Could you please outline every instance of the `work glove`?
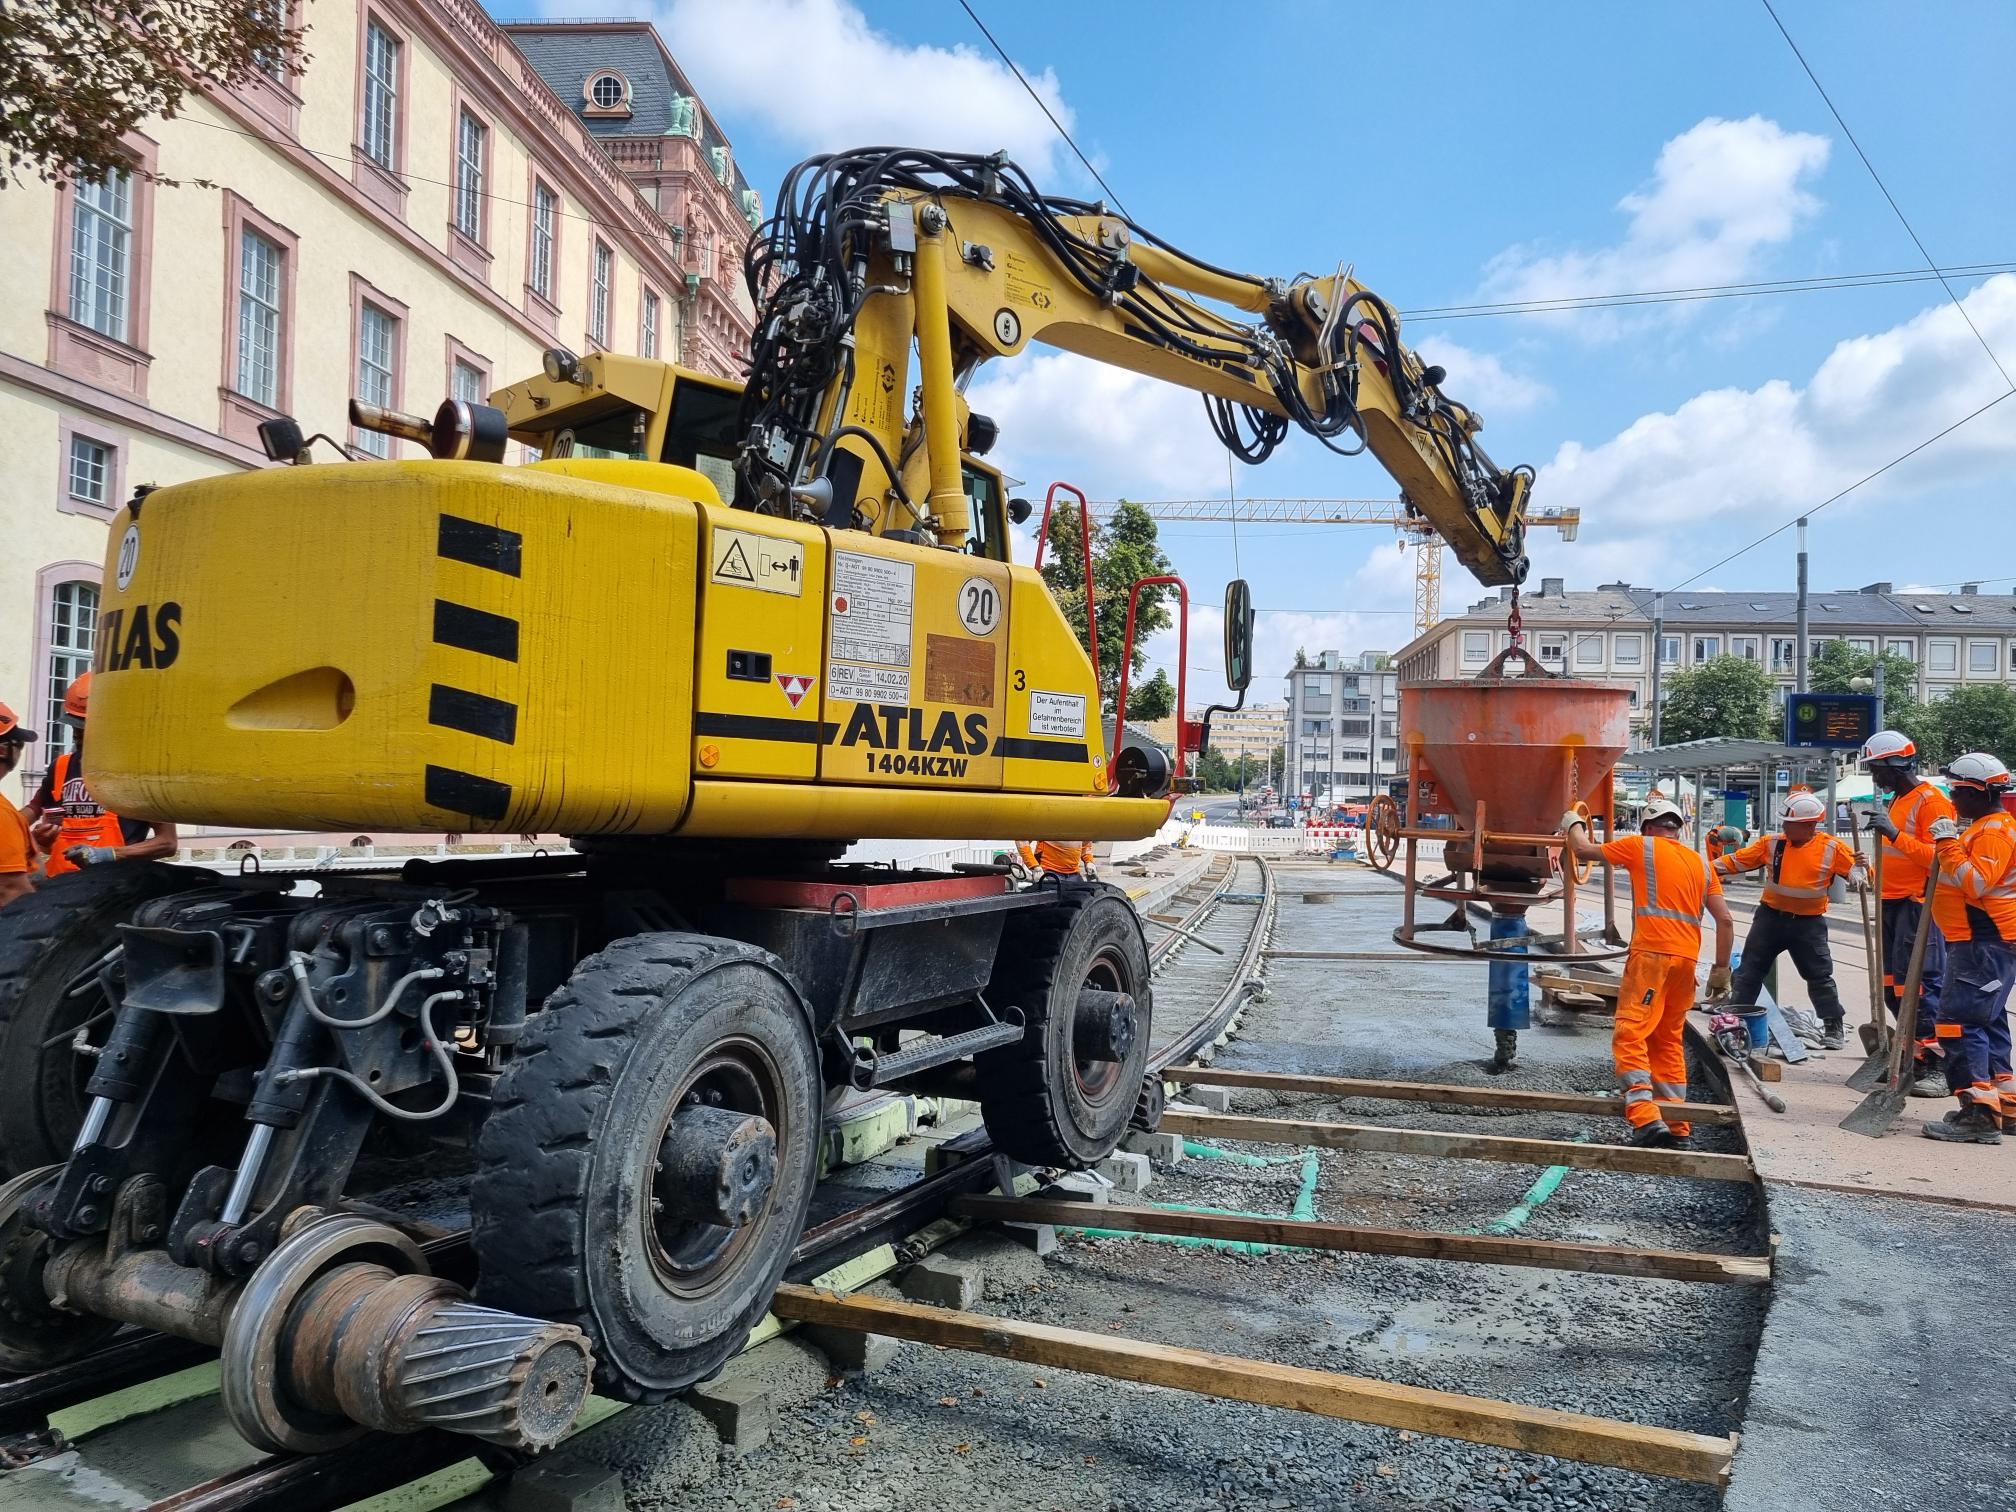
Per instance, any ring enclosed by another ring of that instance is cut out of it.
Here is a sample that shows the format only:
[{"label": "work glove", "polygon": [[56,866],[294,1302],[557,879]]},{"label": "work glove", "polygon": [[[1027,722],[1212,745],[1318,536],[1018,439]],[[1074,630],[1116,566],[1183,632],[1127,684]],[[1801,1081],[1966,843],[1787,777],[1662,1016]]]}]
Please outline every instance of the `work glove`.
[{"label": "work glove", "polygon": [[68,860],[73,864],[81,868],[110,863],[117,860],[117,851],[115,847],[107,846],[73,846],[65,853]]},{"label": "work glove", "polygon": [[1870,810],[1864,814],[1863,825],[1865,831],[1874,832],[1893,842],[1900,832],[1888,813],[1881,810]]},{"label": "work glove", "polygon": [[1588,817],[1576,809],[1569,809],[1562,814],[1558,827],[1561,834],[1566,835],[1578,826],[1588,826]]},{"label": "work glove", "polygon": [[1707,983],[1707,996],[1710,1001],[1722,1001],[1728,997],[1732,988],[1732,975],[1731,968],[1725,964],[1711,967]]},{"label": "work glove", "polygon": [[1954,819],[1943,816],[1933,821],[1928,832],[1930,839],[1935,842],[1940,842],[1959,839],[1960,829]]}]

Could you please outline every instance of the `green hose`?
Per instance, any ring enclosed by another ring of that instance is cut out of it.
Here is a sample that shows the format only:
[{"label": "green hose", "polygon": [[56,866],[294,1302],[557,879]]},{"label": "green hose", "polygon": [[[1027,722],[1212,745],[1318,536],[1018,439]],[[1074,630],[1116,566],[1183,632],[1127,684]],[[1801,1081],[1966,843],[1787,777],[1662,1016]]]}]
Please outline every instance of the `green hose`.
[{"label": "green hose", "polygon": [[[1312,1147],[1299,1155],[1284,1157],[1260,1157],[1187,1140],[1181,1145],[1185,1154],[1205,1159],[1218,1159],[1249,1167],[1268,1167],[1301,1161],[1301,1179],[1291,1216],[1299,1220],[1315,1219],[1315,1191],[1320,1175],[1318,1152]],[[1145,1234],[1131,1231],[1072,1226],[1065,1230],[1093,1238],[1135,1240],[1187,1248],[1215,1249],[1238,1254],[1260,1255],[1301,1250],[1307,1247],[1192,1236]],[[1262,1219],[1275,1215],[1243,1210],[1173,1203],[1151,1203],[1155,1210]]]},{"label": "green hose", "polygon": [[[1566,1166],[1550,1166],[1534,1181],[1516,1205],[1483,1227],[1482,1232],[1495,1236],[1506,1236],[1517,1232],[1556,1191],[1570,1169]],[[1585,1130],[1575,1136],[1576,1143],[1587,1143],[1589,1136]]]}]

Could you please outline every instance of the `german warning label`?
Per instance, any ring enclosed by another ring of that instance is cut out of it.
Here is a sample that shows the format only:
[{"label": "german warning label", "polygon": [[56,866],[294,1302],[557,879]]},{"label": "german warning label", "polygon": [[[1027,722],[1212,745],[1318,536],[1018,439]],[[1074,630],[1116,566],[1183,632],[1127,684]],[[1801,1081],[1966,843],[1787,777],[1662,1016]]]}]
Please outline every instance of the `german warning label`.
[{"label": "german warning label", "polygon": [[1060,737],[1083,737],[1085,733],[1086,700],[1083,696],[1033,690],[1030,694],[1028,724],[1032,735]]},{"label": "german warning label", "polygon": [[908,668],[912,661],[912,631],[914,592],[914,565],[908,562],[849,551],[835,551],[830,656],[834,662],[861,662]]},{"label": "german warning label", "polygon": [[733,529],[717,528],[713,533],[710,580],[714,583],[797,597],[804,593],[804,547],[796,542]]},{"label": "german warning label", "polygon": [[828,692],[832,700],[898,705],[906,705],[910,703],[911,673],[906,669],[835,662],[828,666]]}]

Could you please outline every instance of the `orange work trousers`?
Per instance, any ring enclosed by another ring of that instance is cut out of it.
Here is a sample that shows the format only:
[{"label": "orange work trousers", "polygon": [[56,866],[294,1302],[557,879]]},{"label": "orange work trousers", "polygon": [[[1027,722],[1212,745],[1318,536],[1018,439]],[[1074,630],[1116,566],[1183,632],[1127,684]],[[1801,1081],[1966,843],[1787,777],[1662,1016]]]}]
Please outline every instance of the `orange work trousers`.
[{"label": "orange work trousers", "polygon": [[[1634,950],[1629,953],[1620,987],[1613,1041],[1613,1057],[1629,1123],[1636,1129],[1661,1120],[1660,1104],[1686,1101],[1687,1073],[1683,1034],[1686,1017],[1695,1000],[1695,960],[1678,956]],[[1674,1135],[1688,1135],[1691,1127],[1685,1120],[1665,1120]]]}]

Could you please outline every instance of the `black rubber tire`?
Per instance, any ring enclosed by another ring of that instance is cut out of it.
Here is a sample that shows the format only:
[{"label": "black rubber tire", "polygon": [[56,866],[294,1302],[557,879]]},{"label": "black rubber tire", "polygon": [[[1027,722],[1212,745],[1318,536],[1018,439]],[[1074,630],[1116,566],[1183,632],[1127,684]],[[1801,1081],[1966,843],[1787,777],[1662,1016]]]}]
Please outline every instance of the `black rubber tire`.
[{"label": "black rubber tire", "polygon": [[[1127,1131],[1143,1087],[1152,1023],[1152,992],[1148,951],[1138,917],[1125,893],[1109,884],[1064,884],[1057,905],[1009,914],[986,997],[997,1013],[1013,1005],[1023,1011],[1027,1031],[1020,1042],[977,1057],[982,1115],[996,1149],[1018,1161],[1036,1166],[1088,1167],[1109,1156]],[[1139,1015],[1134,1043],[1124,1061],[1097,1063],[1112,1069],[1093,1093],[1080,1082],[1073,1044],[1077,994],[1095,968],[1106,974],[1103,984],[1133,994]]]},{"label": "black rubber tire", "polygon": [[132,863],[90,868],[41,882],[36,891],[0,908],[0,1176],[65,1160],[86,1110],[76,1059],[66,1033],[104,1005],[90,997],[66,999],[67,986],[116,942],[115,925],[128,921],[142,902],[199,885],[206,875],[159,863]]},{"label": "black rubber tire", "polygon": [[[816,1043],[802,998],[774,956],[742,943],[692,933],[654,933],[625,939],[584,960],[529,1024],[478,1138],[471,1212],[483,1303],[583,1328],[594,1346],[598,1389],[632,1402],[660,1402],[719,1371],[764,1313],[803,1229],[816,1180],[823,1093]],[[759,1047],[778,1077],[777,1172],[766,1206],[710,1290],[683,1296],[666,1284],[654,1262],[649,1187],[657,1130],[692,1066],[729,1041]]]}]

